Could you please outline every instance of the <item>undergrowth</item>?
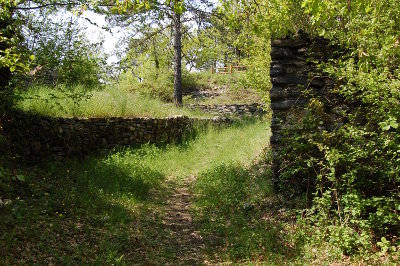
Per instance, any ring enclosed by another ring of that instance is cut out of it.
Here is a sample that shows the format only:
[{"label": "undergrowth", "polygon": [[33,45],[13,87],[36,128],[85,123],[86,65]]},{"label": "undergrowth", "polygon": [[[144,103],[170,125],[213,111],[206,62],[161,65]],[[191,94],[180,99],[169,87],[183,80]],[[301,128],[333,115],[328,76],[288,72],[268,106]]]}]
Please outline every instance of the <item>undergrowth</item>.
[{"label": "undergrowth", "polygon": [[[184,98],[184,104],[196,103],[211,104],[227,104],[248,103],[261,102],[262,97],[245,83],[243,73],[223,74],[212,74],[208,72],[190,72],[184,71],[182,77],[182,88],[184,95],[189,95]],[[173,99],[173,77],[172,72],[148,73],[147,76],[140,81],[128,72],[123,74],[119,83],[120,87],[127,91],[135,92],[144,97],[156,98],[166,102],[171,102]],[[209,97],[198,99],[192,99],[189,94],[197,91],[205,91],[222,92],[222,95]]]},{"label": "undergrowth", "polygon": [[[194,212],[201,231],[207,242],[208,253],[218,262],[226,261],[239,262],[249,261],[256,262],[267,261],[280,264],[284,261],[286,256],[293,255],[294,250],[287,246],[291,240],[284,229],[284,225],[275,218],[267,217],[265,209],[267,206],[271,207],[271,202],[277,203],[273,191],[269,171],[255,174],[254,170],[249,169],[239,164],[222,164],[201,174],[195,185],[194,191],[197,196],[195,201]],[[275,211],[277,208],[272,207]]]},{"label": "undergrowth", "polygon": [[[304,206],[296,202],[287,202],[282,194],[274,192],[270,169],[265,165],[271,162],[271,157],[258,158],[251,166],[245,166],[235,163],[221,164],[200,174],[194,187],[195,197],[193,212],[201,233],[206,242],[208,256],[213,263],[219,265],[231,264],[236,265],[397,265],[398,257],[392,253],[387,253],[391,247],[390,242],[386,242],[381,251],[377,252],[374,248],[362,246],[366,243],[372,245],[372,241],[364,236],[355,233],[351,228],[333,224],[329,217],[318,220],[317,216],[308,216],[304,211]],[[343,248],[356,244],[364,252],[351,255],[345,252]]]},{"label": "undergrowth", "polygon": [[211,105],[216,104],[233,104],[256,103],[260,103],[263,101],[260,93],[256,91],[246,82],[244,73],[222,74],[212,74],[208,72],[202,72],[198,73],[190,73],[190,84],[188,91],[207,91],[218,92],[221,94],[210,97],[199,97],[194,99],[189,96],[185,97],[185,103],[198,103]]}]

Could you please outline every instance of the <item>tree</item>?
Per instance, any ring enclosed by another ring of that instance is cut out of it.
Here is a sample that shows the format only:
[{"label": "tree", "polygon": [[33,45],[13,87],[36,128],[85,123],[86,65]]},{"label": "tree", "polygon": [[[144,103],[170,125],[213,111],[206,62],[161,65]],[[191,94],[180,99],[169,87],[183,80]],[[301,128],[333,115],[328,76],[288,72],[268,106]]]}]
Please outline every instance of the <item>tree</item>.
[{"label": "tree", "polygon": [[241,52],[242,48],[236,41],[241,29],[238,30],[230,28],[226,22],[224,17],[216,11],[213,11],[208,24],[204,27],[191,34],[186,34],[183,38],[184,43],[183,48],[183,55],[187,65],[198,70],[207,70],[212,67],[216,67],[217,63],[227,65],[230,63],[239,63],[245,54]]},{"label": "tree", "polygon": [[28,64],[24,54],[18,45],[22,39],[20,32],[21,27],[20,22],[16,17],[16,10],[15,12],[16,5],[14,1],[6,1],[2,0],[0,3],[1,8],[0,11],[0,114],[4,113],[12,107],[14,98],[13,97],[13,92],[11,82],[13,72],[22,72],[27,70]]},{"label": "tree", "polygon": [[88,88],[96,86],[100,84],[100,80],[105,80],[106,66],[106,57],[101,51],[102,41],[95,43],[90,43],[85,36],[85,32],[86,28],[79,22],[78,17],[70,13],[62,12],[58,11],[56,15],[48,14],[44,12],[33,11],[30,16],[29,27],[24,28],[24,35],[27,36],[23,45],[32,53],[35,55],[35,63],[37,72],[30,78],[38,82],[54,85],[61,83],[68,85],[74,85],[81,84]]},{"label": "tree", "polygon": [[[54,9],[57,7],[62,7],[68,9],[79,7],[90,8],[100,13],[106,13],[114,22],[122,24],[133,26],[138,30],[134,33],[140,33],[142,26],[153,27],[157,24],[161,31],[172,27],[173,31],[172,37],[174,52],[173,62],[174,70],[174,102],[178,105],[182,105],[182,33],[183,25],[189,22],[196,23],[199,28],[209,15],[208,11],[213,5],[206,0],[191,1],[177,0],[145,0],[133,1],[129,0],[119,1],[94,1],[78,0],[73,2],[61,0],[39,0],[18,2],[3,0],[2,4],[5,8],[2,9],[1,17],[2,23],[15,24],[17,33],[21,31],[22,20],[24,16],[23,12],[27,10]],[[1,51],[2,55],[1,60],[4,74],[3,83],[9,82],[11,78],[11,72],[21,69],[21,72],[27,71],[21,68],[27,60],[17,59],[23,54],[14,50],[20,47],[20,41],[13,37],[8,38],[6,43],[15,42],[14,44],[7,44],[13,49],[4,46],[6,42],[4,39],[7,35],[3,35]],[[16,35],[12,33],[7,36],[13,36]],[[15,16],[16,20],[11,22]],[[5,24],[3,28],[7,28]]]},{"label": "tree", "polygon": [[14,87],[12,83],[12,79],[15,73],[26,73],[29,69],[30,63],[34,60],[34,56],[22,44],[24,39],[22,32],[23,26],[26,21],[26,11],[44,9],[55,10],[56,8],[61,6],[69,9],[77,5],[80,2],[72,2],[64,0],[60,0],[56,1],[52,0],[10,1],[12,0],[0,0],[1,9],[0,10],[0,112],[4,113],[12,108],[14,100]]},{"label": "tree", "polygon": [[120,2],[116,2],[114,6],[109,9],[109,17],[116,25],[129,25],[135,29],[134,34],[143,34],[145,28],[157,27],[161,31],[171,28],[173,33],[172,37],[174,52],[173,60],[174,72],[174,103],[179,106],[182,105],[182,27],[184,23],[192,22],[196,22],[199,28],[209,15],[209,10],[213,5],[206,0],[192,1],[177,0],[171,1],[172,0],[132,1],[127,0]]}]

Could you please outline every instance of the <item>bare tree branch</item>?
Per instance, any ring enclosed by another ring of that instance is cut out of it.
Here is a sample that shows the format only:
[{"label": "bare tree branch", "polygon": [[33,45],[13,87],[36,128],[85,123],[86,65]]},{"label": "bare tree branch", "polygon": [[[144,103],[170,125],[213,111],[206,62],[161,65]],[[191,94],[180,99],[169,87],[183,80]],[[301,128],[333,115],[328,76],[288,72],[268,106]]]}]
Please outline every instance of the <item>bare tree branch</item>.
[{"label": "bare tree branch", "polygon": [[36,6],[24,7],[12,7],[9,9],[14,10],[31,10],[40,9],[48,7],[66,6],[77,6],[81,3],[75,2],[71,2],[67,3],[50,3]]}]

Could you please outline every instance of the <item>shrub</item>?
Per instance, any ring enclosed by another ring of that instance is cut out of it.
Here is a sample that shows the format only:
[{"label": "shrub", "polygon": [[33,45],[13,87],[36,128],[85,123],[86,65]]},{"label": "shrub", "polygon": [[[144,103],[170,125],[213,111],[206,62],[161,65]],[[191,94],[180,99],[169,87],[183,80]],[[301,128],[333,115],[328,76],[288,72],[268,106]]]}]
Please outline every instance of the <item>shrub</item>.
[{"label": "shrub", "polygon": [[394,124],[390,125],[390,119],[382,122],[383,114],[376,116],[380,113],[373,105],[385,105],[377,99],[370,104],[366,104],[360,96],[358,105],[354,104],[355,97],[350,100],[354,103],[352,113],[343,114],[347,122],[342,126],[330,131],[321,127],[333,121],[327,121],[328,115],[324,110],[322,102],[316,99],[312,100],[308,107],[307,114],[293,126],[286,129],[283,146],[279,156],[282,166],[280,178],[281,187],[292,195],[297,195],[306,192],[308,199],[313,199],[313,205],[309,213],[308,220],[320,226],[328,226],[325,237],[339,245],[345,254],[358,253],[370,248],[370,240],[377,242],[383,237],[392,240],[391,245],[399,245],[397,238],[400,227],[399,213],[400,209],[400,199],[397,189],[400,183],[400,159],[398,154],[400,145],[399,131]]}]

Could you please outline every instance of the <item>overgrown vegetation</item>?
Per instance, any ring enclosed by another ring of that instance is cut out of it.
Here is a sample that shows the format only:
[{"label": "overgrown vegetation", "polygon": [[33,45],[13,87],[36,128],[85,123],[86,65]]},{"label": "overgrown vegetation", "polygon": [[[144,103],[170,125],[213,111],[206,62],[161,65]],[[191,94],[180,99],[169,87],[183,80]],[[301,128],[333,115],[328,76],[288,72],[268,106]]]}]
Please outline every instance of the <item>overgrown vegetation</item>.
[{"label": "overgrown vegetation", "polygon": [[[25,34],[24,44],[35,57],[34,64],[28,74],[24,73],[17,78],[21,88],[31,84],[44,84],[50,86],[56,86],[62,84],[69,87],[73,87],[77,85],[83,86],[87,88],[94,88],[101,85],[101,81],[107,81],[112,77],[111,73],[106,71],[110,68],[106,63],[107,55],[101,51],[103,42],[101,39],[96,42],[90,42],[85,33],[88,29],[79,22],[79,18],[68,12],[62,11],[56,16],[33,11],[26,14],[27,18],[30,22],[29,27],[24,26]],[[33,19],[32,16],[37,16],[37,19]]]},{"label": "overgrown vegetation", "polygon": [[[237,102],[246,101],[246,98],[252,98],[259,101],[259,95],[257,98],[257,93],[250,88],[246,88],[243,79],[242,73],[236,73],[227,75],[217,74],[212,74],[208,72],[192,72],[184,71],[182,78],[183,93],[188,96],[194,93],[204,91],[218,92],[219,91],[223,92],[225,97],[225,101]],[[164,70],[164,72],[149,65],[145,65],[140,71],[140,78],[134,76],[132,72],[126,72],[121,75],[119,85],[124,88],[130,91],[137,92],[148,97],[157,98],[165,102],[172,102],[173,94],[172,95],[173,79],[172,71]],[[190,103],[190,99],[186,98],[185,104]],[[220,102],[221,103],[225,102],[223,98]]]},{"label": "overgrown vegetation", "polygon": [[[254,89],[247,87],[243,73],[235,73],[226,75],[220,74],[212,74],[208,72],[191,72],[183,71],[182,82],[184,96],[184,104],[196,103],[211,104],[238,103],[248,103],[261,102],[261,96]],[[172,102],[173,94],[172,95],[173,80],[173,76],[171,71],[166,70],[162,72],[158,69],[156,69],[150,65],[146,65],[146,67],[140,71],[140,79],[134,77],[132,72],[123,73],[120,78],[120,86],[125,88],[130,91],[138,93],[147,97],[157,98],[165,102]],[[200,92],[217,93],[221,95],[205,97],[201,99],[192,99],[192,95]]]},{"label": "overgrown vegetation", "polygon": [[[345,254],[363,253],[371,249],[371,243],[376,243],[376,248],[382,252],[398,254],[400,243],[398,237],[400,229],[400,194],[398,189],[400,184],[398,122],[400,117],[399,103],[400,99],[400,81],[398,62],[400,53],[395,43],[398,37],[399,27],[391,23],[398,21],[400,9],[395,1],[385,1],[373,5],[362,1],[357,2],[350,6],[336,4],[343,9],[341,24],[334,18],[339,15],[332,7],[312,1],[306,1],[303,5],[315,22],[314,26],[323,37],[330,39],[331,43],[349,50],[343,56],[322,66],[323,70],[338,81],[335,93],[342,97],[344,105],[350,107],[350,112],[343,108],[341,115],[346,122],[334,130],[317,130],[318,126],[325,123],[326,115],[325,104],[322,99],[315,99],[309,105],[311,117],[302,121],[310,130],[297,134],[307,145],[302,147],[303,164],[287,168],[284,174],[305,183],[302,173],[307,172],[307,179],[311,176],[315,185],[314,203],[311,212],[310,220],[319,226],[327,226],[326,235],[319,236],[336,243]],[[330,29],[326,32],[320,28],[321,20]],[[300,144],[292,142],[291,149],[295,149]],[[321,13],[320,8],[326,10]],[[298,155],[295,162],[299,162]]]},{"label": "overgrown vegetation", "polygon": [[[15,107],[25,111],[32,111],[40,114],[61,117],[163,117],[175,115],[186,115],[192,117],[210,117],[206,114],[183,108],[178,108],[172,104],[172,73],[152,76],[150,71],[146,71],[146,77],[142,83],[128,74],[122,76],[120,82],[106,85],[99,85],[95,88],[84,85],[35,85],[25,90],[21,90],[17,93],[19,100]],[[244,89],[242,81],[242,75],[213,75],[204,73],[185,73],[183,81],[184,91],[189,92],[206,90],[221,94],[194,100],[190,94],[185,97],[185,103],[220,104],[247,103],[261,102],[260,95],[251,89]]]},{"label": "overgrown vegetation", "polygon": [[[302,212],[293,208],[287,208],[288,204],[284,195],[274,192],[271,176],[272,173],[267,170],[265,163],[269,163],[271,159],[269,156],[256,159],[250,167],[237,164],[222,164],[200,174],[194,188],[196,197],[193,209],[197,223],[206,242],[207,247],[206,251],[213,264],[256,265],[324,265],[328,264],[365,265],[396,265],[397,257],[393,252],[390,256],[384,255],[390,245],[387,241],[382,252],[347,255],[343,253],[343,247],[349,244],[349,239],[343,236],[349,233],[342,227],[340,231],[325,220],[325,225],[310,226],[310,222],[301,218]],[[327,232],[336,232],[329,240],[325,238]],[[359,238],[358,242],[361,246],[365,239]]]},{"label": "overgrown vegetation", "polygon": [[[241,17],[250,22],[243,36],[250,30],[254,35],[244,46],[257,51],[265,51],[260,43],[266,43],[271,38],[291,36],[300,29],[313,38],[321,36],[340,51],[327,62],[320,64],[320,73],[315,75],[328,75],[336,81],[335,90],[331,92],[332,99],[316,98],[311,100],[306,115],[287,130],[287,138],[282,141],[280,178],[281,190],[291,197],[299,196],[306,200],[304,221],[317,232],[309,240],[316,243],[329,242],[336,246],[342,254],[351,255],[362,254],[366,257],[376,251],[397,258],[399,250],[400,201],[399,148],[400,144],[398,123],[400,117],[399,62],[400,58],[399,37],[399,9],[397,1],[326,1],[306,0],[304,1],[265,1],[261,3],[240,3],[239,8],[230,1],[226,1],[225,8],[231,16],[233,26],[242,27]],[[327,126],[328,121],[332,122],[327,106],[332,105],[332,101],[341,106],[335,128],[330,130]],[[253,63],[260,58],[255,51]],[[256,63],[254,68],[262,71],[267,68],[258,68]],[[263,84],[262,80],[254,79],[256,83]],[[250,75],[257,75],[260,71],[251,72]]]},{"label": "overgrown vegetation", "polygon": [[[329,61],[319,64],[319,75],[330,76],[337,83],[329,98],[313,98],[303,116],[287,130],[279,159],[282,163],[278,183],[282,198],[276,201],[299,208],[298,225],[280,223],[265,216],[266,203],[272,196],[267,174],[257,174],[237,163],[229,164],[229,160],[249,159],[249,154],[242,154],[243,150],[255,151],[268,138],[260,125],[244,127],[243,134],[219,135],[214,131],[186,145],[162,148],[150,146],[115,152],[107,156],[92,158],[82,164],[75,162],[59,165],[29,167],[18,165],[9,158],[2,159],[0,167],[1,189],[0,208],[2,232],[0,257],[7,263],[47,264],[106,263],[163,263],[176,257],[173,245],[152,249],[159,238],[167,238],[168,234],[154,217],[163,217],[157,206],[162,201],[164,180],[170,175],[182,177],[199,174],[195,212],[203,234],[220,253],[216,261],[230,260],[239,263],[300,263],[321,264],[341,261],[370,264],[394,263],[399,260],[400,202],[400,140],[399,135],[400,103],[400,8],[397,0],[368,1],[364,0],[341,1],[293,0],[245,1],[223,0],[215,10],[213,4],[201,7],[200,1],[109,1],[107,7],[101,6],[102,1],[61,1],[44,0],[18,1],[2,0],[0,12],[0,130],[2,115],[14,108],[56,116],[152,116],[161,117],[178,114],[194,116],[200,115],[171,106],[173,98],[180,105],[178,87],[183,84],[183,91],[229,86],[229,93],[204,102],[209,104],[252,101],[258,97],[242,87],[256,89],[268,104],[270,39],[295,36],[300,31],[311,38],[322,37],[339,50]],[[110,71],[106,56],[97,50],[102,43],[92,44],[84,35],[76,16],[88,9],[106,15],[110,25],[135,28],[135,32],[122,41],[128,45],[118,52],[121,62]],[[207,71],[213,65],[246,64],[247,70],[243,78],[186,71],[185,69]],[[341,107],[334,118],[330,117],[327,101]],[[196,32],[185,20],[198,21]],[[1,151],[8,149],[8,144],[0,139]],[[335,129],[324,127],[336,119]],[[157,258],[157,251],[166,256]],[[58,12],[68,11],[67,17]],[[247,149],[237,150],[241,144]]]},{"label": "overgrown vegetation", "polygon": [[50,263],[65,264],[99,263],[116,264],[157,264],[174,263],[179,257],[180,244],[178,239],[174,239],[169,230],[163,223],[166,198],[171,191],[171,181],[179,183],[188,175],[195,175],[224,163],[234,162],[243,164],[251,160],[255,154],[259,154],[267,143],[269,133],[262,122],[239,125],[223,130],[211,130],[192,141],[179,145],[169,145],[162,147],[147,145],[136,148],[117,149],[103,156],[93,156],[82,162],[71,161],[33,166],[22,165],[1,157],[0,179],[1,202],[0,211],[2,218],[0,222],[0,253],[1,261],[7,264],[46,264]]}]

